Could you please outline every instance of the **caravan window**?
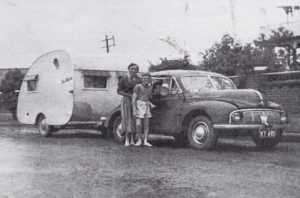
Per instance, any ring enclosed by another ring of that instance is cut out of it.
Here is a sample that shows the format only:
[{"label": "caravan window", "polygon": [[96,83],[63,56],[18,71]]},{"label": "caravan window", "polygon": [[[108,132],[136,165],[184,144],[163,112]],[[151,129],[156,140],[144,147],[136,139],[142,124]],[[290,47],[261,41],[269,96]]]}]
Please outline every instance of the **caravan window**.
[{"label": "caravan window", "polygon": [[27,85],[27,91],[36,91],[37,89],[38,75],[29,75],[24,77],[24,81],[26,81]]},{"label": "caravan window", "polygon": [[109,77],[105,76],[89,75],[84,75],[84,88],[106,88],[107,86],[107,78]]},{"label": "caravan window", "polygon": [[37,87],[37,80],[29,80],[31,81],[27,81],[27,91],[36,91]]}]

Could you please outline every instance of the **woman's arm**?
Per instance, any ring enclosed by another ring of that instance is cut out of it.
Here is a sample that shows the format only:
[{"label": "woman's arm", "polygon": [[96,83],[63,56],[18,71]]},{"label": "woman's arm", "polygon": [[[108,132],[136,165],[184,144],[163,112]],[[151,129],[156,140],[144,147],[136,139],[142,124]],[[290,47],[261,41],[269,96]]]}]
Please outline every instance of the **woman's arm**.
[{"label": "woman's arm", "polygon": [[124,92],[125,86],[124,76],[123,79],[122,77],[118,83],[117,93],[120,95],[127,97],[131,97],[131,94]]},{"label": "woman's arm", "polygon": [[133,96],[130,94],[126,93],[122,91],[117,90],[119,91],[116,92],[120,95],[131,98]]},{"label": "woman's arm", "polygon": [[134,92],[132,96],[132,103],[133,111],[133,115],[136,116],[137,112],[137,94]]}]

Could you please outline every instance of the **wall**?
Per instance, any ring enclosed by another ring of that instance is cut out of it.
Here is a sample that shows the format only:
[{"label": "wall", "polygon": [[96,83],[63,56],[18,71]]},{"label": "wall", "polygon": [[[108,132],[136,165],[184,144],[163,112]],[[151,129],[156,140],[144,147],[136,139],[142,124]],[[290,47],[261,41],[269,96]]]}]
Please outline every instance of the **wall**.
[{"label": "wall", "polygon": [[[264,73],[266,74],[258,73],[252,74],[247,76],[245,84],[244,83],[245,88],[252,88],[260,91],[269,100],[278,103],[283,106],[288,113],[290,121],[287,131],[292,132],[300,132],[300,71],[292,71],[288,72]],[[232,77],[236,82],[236,77]]]}]

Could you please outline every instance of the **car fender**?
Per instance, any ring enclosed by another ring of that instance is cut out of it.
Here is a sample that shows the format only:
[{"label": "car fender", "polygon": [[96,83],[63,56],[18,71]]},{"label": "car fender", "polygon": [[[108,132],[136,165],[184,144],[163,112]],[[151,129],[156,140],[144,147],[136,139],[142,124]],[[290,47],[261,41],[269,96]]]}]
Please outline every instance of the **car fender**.
[{"label": "car fender", "polygon": [[188,119],[198,115],[204,115],[208,117],[214,124],[217,123],[228,123],[230,113],[235,110],[238,109],[234,104],[222,101],[197,101],[199,102],[195,102],[184,105],[179,109],[178,110],[178,127],[182,130],[184,126],[183,126]]},{"label": "car fender", "polygon": [[113,120],[117,114],[121,114],[121,107],[120,105],[118,106],[111,111],[108,115],[104,123],[104,126],[107,128],[111,125]]}]

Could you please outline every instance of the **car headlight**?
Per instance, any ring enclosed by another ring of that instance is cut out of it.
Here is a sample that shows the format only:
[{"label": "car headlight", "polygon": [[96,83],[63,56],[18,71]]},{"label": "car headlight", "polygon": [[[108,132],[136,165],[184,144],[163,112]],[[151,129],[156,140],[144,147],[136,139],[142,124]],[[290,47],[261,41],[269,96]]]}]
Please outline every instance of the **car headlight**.
[{"label": "car headlight", "polygon": [[242,119],[242,114],[240,112],[237,112],[233,113],[231,117],[233,122],[240,122]]}]

